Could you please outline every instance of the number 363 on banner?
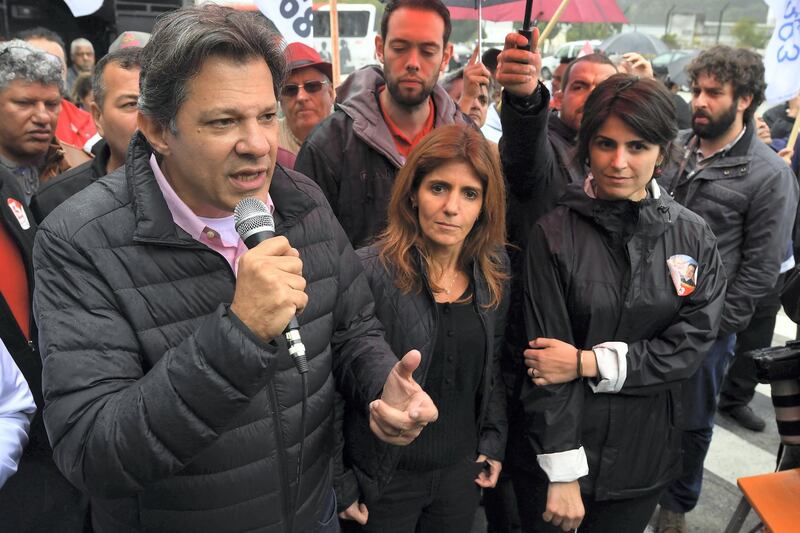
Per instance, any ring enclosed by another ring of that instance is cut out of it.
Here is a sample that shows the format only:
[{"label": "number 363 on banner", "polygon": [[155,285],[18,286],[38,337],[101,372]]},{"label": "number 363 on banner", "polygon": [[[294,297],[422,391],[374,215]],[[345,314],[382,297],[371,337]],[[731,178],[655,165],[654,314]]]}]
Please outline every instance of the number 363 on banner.
[{"label": "number 363 on banner", "polygon": [[313,19],[312,0],[256,0],[255,4],[262,13],[273,22],[287,43],[296,42],[302,42],[313,47]]},{"label": "number 363 on banner", "polygon": [[776,104],[791,99],[800,92],[800,0],[764,0],[771,8],[776,20],[775,29],[764,56],[767,86],[766,97],[771,104]]}]

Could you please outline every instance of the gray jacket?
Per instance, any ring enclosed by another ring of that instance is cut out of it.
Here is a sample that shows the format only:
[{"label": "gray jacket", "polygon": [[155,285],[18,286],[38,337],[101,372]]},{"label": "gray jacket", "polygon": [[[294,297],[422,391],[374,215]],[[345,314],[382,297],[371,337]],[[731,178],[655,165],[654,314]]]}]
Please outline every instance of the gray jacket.
[{"label": "gray jacket", "polygon": [[[367,66],[353,73],[337,90],[337,101],[334,112],[311,132],[298,153],[295,169],[313,179],[319,184],[351,242],[357,248],[369,244],[386,225],[386,210],[395,176],[398,170],[405,162],[405,158],[397,152],[393,139],[383,118],[378,101],[380,88],[385,83],[381,69],[376,66]],[[467,123],[469,119],[459,111],[444,89],[437,85],[432,94],[436,113],[433,127],[456,123]]]},{"label": "gray jacket", "polygon": [[[720,332],[733,333],[743,330],[750,321],[757,301],[772,290],[778,278],[780,265],[785,258],[790,241],[798,202],[798,184],[790,168],[765,144],[755,136],[755,125],[750,123],[741,139],[732,147],[701,170],[696,171],[687,163],[681,172],[680,160],[663,173],[659,181],[676,200],[705,219],[717,237],[719,250],[727,273],[728,285]],[[678,143],[685,147],[694,142],[691,129],[679,133]],[[684,158],[688,157],[690,151],[684,150]]]}]

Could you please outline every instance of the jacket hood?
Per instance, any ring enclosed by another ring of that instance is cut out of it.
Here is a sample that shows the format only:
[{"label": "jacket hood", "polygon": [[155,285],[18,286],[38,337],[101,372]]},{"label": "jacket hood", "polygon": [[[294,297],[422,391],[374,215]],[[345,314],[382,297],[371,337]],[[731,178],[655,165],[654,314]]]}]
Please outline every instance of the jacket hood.
[{"label": "jacket hood", "polygon": [[661,188],[653,178],[647,185],[647,198],[637,202],[626,200],[605,200],[594,198],[593,177],[590,173],[582,184],[570,184],[559,203],[590,220],[610,234],[619,234],[628,235],[634,231],[645,235],[656,236],[663,234],[675,221],[681,208]]},{"label": "jacket hood", "polygon": [[[378,101],[380,87],[386,84],[381,67],[374,65],[370,65],[362,68],[351,74],[344,83],[337,88],[337,92],[335,108],[341,110],[353,120],[353,132],[369,146],[386,157],[398,167],[405,163],[405,158],[397,152],[394,142],[381,112]],[[466,119],[443,88],[437,84],[432,93],[435,109],[434,128],[443,124],[466,123]]]}]

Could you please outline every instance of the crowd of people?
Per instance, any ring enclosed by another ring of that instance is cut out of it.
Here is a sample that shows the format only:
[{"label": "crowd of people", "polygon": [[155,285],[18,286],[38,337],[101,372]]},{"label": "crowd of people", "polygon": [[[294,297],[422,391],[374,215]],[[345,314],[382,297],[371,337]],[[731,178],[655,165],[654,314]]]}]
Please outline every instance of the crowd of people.
[{"label": "crowd of people", "polygon": [[[41,27],[0,43],[0,527],[15,531],[469,532],[482,498],[491,533],[564,531],[642,533],[656,511],[658,533],[682,533],[701,492],[704,462],[718,410],[754,432],[766,425],[749,407],[757,381],[748,350],[770,346],[783,281],[795,267],[793,237],[798,203],[797,158],[785,139],[799,107],[795,100],[757,117],[765,89],[763,60],[753,52],[718,45],[699,54],[687,67],[691,88],[689,123],[674,91],[638,53],[625,54],[619,63],[595,52],[559,64],[549,89],[541,80],[537,35],[508,34],[504,49],[472,54],[466,66],[445,75],[452,55],[450,11],[438,0],[389,0],[374,47],[379,64],[356,69],[336,88],[329,56],[298,42],[284,46],[260,14],[213,5],[186,7],[162,15],[151,34],[125,31],[96,63],[93,43],[81,38],[70,42],[68,69],[62,37]],[[235,207],[250,196],[264,202],[264,238],[254,246]],[[798,388],[781,388],[785,406],[800,405]]]}]

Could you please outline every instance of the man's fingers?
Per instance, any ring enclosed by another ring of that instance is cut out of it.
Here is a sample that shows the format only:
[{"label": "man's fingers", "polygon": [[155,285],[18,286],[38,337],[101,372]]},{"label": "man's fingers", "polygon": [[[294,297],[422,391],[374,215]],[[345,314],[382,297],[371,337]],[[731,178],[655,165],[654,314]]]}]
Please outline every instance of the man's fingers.
[{"label": "man's fingers", "polygon": [[377,399],[370,404],[370,410],[372,418],[386,435],[392,436],[402,432],[410,431],[417,426],[417,422],[410,417],[406,412],[392,407],[386,402]]},{"label": "man's fingers", "polygon": [[532,52],[536,52],[538,48],[538,44],[540,32],[538,27],[534,27],[532,31],[532,41],[531,50]]},{"label": "man's fingers", "polygon": [[542,517],[543,521],[547,522],[551,522],[553,518],[553,514],[550,510],[545,510],[542,515]]},{"label": "man's fingers", "polygon": [[419,392],[420,396],[424,395],[425,398],[415,399],[410,403],[408,412],[410,419],[417,423],[419,425],[423,426],[438,420],[438,410],[428,395],[423,392]]},{"label": "man's fingers", "polygon": [[357,508],[357,512],[355,514],[355,518],[358,523],[362,525],[366,524],[368,520],[368,509],[364,503],[359,503]]},{"label": "man's fingers", "polygon": [[478,56],[479,49],[477,45],[473,51],[467,64],[470,65],[476,64]]},{"label": "man's fingers", "polygon": [[528,40],[520,34],[515,32],[513,32],[506,35],[504,46],[504,50],[509,50],[528,45]]},{"label": "man's fingers", "polygon": [[401,378],[406,380],[413,379],[413,373],[419,365],[421,360],[421,353],[417,350],[410,350],[398,363],[395,367],[395,370]]}]

